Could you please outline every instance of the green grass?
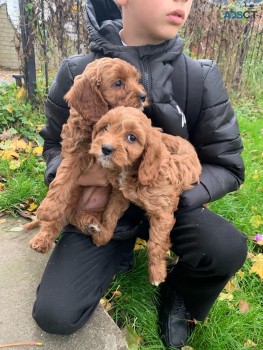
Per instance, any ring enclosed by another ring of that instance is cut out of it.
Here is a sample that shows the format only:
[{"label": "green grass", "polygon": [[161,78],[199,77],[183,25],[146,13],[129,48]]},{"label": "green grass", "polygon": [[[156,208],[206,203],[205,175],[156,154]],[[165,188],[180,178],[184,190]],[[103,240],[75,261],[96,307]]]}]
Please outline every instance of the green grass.
[{"label": "green grass", "polygon": [[6,160],[0,159],[0,178],[6,189],[0,192],[0,212],[4,211],[15,215],[17,210],[21,210],[21,204],[25,203],[29,200],[33,200],[36,204],[40,204],[46,193],[47,189],[43,182],[43,173],[45,168],[45,164],[41,157],[39,158],[32,155],[21,157],[20,164],[21,164],[19,168],[14,170],[10,169],[10,162]]},{"label": "green grass", "polygon": [[[234,300],[228,301],[218,300],[213,307],[206,322],[199,323],[189,343],[195,350],[244,350],[253,348],[244,345],[249,339],[258,345],[255,349],[263,350],[262,303],[263,288],[259,276],[249,273],[253,262],[248,259],[242,269],[243,274],[236,277],[238,288],[232,292]],[[211,210],[231,221],[251,238],[258,233],[262,233],[262,225],[257,227],[255,217],[262,216],[263,210],[262,138],[263,128],[263,99],[253,101],[239,100],[235,105],[245,148],[243,155],[246,167],[246,181],[239,191],[230,194],[210,205]],[[148,282],[146,250],[142,250],[135,253],[136,262],[134,270],[127,274],[118,274],[112,283],[105,297],[111,301],[111,308],[109,312],[120,327],[129,329],[130,340],[130,349],[151,350],[160,350],[164,349],[158,334],[157,310],[158,290]],[[38,204],[44,196],[47,189],[43,182],[44,163],[41,157],[36,157],[29,151],[20,155],[20,167],[12,169],[9,161],[0,159],[0,184],[4,185],[4,189],[0,187],[0,210],[15,214],[21,203],[24,203],[31,199]],[[243,314],[239,313],[238,304],[242,299],[251,305],[249,311]],[[249,250],[257,255],[260,251],[250,239],[249,239]],[[33,141],[35,138],[36,125],[29,131]],[[117,298],[111,294],[116,290],[120,291],[122,295]],[[15,125],[18,136],[20,131],[19,124],[15,119]],[[35,124],[39,124],[38,120],[34,120]],[[5,95],[6,102],[9,99]],[[7,115],[5,111],[2,117]]]}]

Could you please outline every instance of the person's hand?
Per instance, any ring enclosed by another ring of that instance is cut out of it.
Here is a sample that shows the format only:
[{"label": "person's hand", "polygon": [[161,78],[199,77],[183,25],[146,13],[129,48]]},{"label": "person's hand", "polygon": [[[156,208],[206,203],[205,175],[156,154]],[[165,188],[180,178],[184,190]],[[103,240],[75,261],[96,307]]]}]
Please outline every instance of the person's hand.
[{"label": "person's hand", "polygon": [[107,179],[105,170],[100,164],[96,163],[89,169],[88,174],[84,174],[79,177],[77,184],[81,186],[107,186],[109,185],[109,181]]}]

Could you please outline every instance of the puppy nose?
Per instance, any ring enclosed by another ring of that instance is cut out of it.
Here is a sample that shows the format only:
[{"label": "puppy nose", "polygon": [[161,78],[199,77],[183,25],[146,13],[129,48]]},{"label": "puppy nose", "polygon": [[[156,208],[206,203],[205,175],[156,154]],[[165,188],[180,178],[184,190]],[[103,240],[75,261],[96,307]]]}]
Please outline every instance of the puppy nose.
[{"label": "puppy nose", "polygon": [[145,102],[146,98],[146,93],[141,92],[139,95],[139,99],[143,102]]},{"label": "puppy nose", "polygon": [[106,155],[107,155],[111,154],[114,150],[112,146],[107,144],[104,144],[101,149],[103,154]]}]

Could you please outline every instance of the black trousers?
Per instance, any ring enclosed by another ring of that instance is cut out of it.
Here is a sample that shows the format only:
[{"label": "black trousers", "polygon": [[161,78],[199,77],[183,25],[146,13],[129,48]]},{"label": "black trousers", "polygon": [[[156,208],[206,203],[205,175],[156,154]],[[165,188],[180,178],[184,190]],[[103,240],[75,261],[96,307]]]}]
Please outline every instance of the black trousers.
[{"label": "black trousers", "polygon": [[[98,247],[93,244],[91,238],[73,229],[69,232],[65,232],[55,248],[46,267],[42,280],[37,291],[37,297],[33,310],[33,316],[39,326],[48,333],[63,334],[71,334],[80,328],[91,316],[112,279],[118,270],[121,262],[133,249],[135,238],[124,240],[113,239],[105,246]],[[179,211],[176,216],[177,222],[171,234],[171,239],[173,246],[173,251],[179,256],[179,260],[172,272],[174,286],[178,294],[183,297],[189,312],[198,320],[203,320],[227,282],[243,264],[246,258],[247,251],[246,236],[230,223],[221,217],[202,207],[189,211]],[[147,239],[147,223],[140,230],[140,236]]]}]

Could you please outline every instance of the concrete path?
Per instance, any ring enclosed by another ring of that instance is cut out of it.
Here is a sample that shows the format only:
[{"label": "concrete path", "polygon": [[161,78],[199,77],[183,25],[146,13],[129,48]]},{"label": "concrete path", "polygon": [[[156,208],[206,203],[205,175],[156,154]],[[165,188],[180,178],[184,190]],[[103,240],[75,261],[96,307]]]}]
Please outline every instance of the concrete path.
[{"label": "concrete path", "polygon": [[[46,264],[48,256],[40,254],[31,250],[28,246],[29,238],[33,235],[33,231],[29,233],[20,229],[25,220],[6,216],[0,218],[0,345],[9,343],[35,341],[44,343],[43,350],[128,350],[127,345],[120,330],[102,307],[98,307],[93,316],[86,326],[71,336],[64,336],[50,335],[42,331],[36,324],[31,316],[31,311],[33,303],[35,299],[35,292]],[[21,347],[14,347],[11,349],[17,349],[34,350],[40,347],[26,346]]]}]

